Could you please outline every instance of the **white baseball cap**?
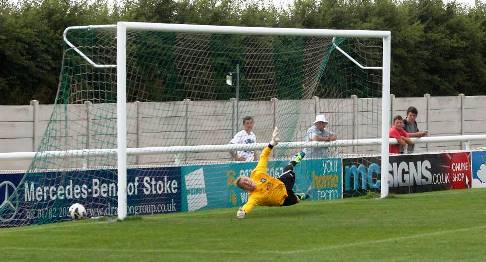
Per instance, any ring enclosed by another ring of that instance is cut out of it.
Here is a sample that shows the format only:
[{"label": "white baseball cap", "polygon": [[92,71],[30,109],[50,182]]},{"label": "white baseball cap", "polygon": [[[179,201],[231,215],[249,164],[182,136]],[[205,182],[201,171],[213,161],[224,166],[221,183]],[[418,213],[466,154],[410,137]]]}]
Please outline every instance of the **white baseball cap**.
[{"label": "white baseball cap", "polygon": [[328,123],[327,119],[326,119],[325,115],[316,115],[316,120],[315,118],[314,124],[318,122],[321,122]]}]

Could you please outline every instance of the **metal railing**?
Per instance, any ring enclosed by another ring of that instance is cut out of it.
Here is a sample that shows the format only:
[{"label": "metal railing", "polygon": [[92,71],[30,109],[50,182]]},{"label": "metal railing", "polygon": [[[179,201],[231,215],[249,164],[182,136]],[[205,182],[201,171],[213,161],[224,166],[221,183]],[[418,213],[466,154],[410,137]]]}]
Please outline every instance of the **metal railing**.
[{"label": "metal railing", "polygon": [[[254,144],[235,144],[213,145],[181,146],[157,147],[127,148],[127,155],[151,155],[171,153],[175,154],[180,153],[218,152],[238,150],[257,150],[265,147],[268,143],[258,143]],[[0,153],[0,160],[27,160],[36,157],[44,158],[67,157],[78,157],[111,155],[115,155],[117,151],[114,149],[86,149],[59,151],[29,152],[22,152]],[[351,146],[378,145],[382,144],[382,138],[372,138],[370,139],[358,139],[338,140],[330,142],[281,142],[275,148],[307,148],[328,147]],[[416,144],[421,143],[459,142],[465,142],[466,150],[469,150],[469,142],[481,140],[486,140],[486,134],[484,135],[468,135],[440,136],[416,138],[411,138]],[[397,140],[393,138],[389,138],[389,144],[397,144]]]}]

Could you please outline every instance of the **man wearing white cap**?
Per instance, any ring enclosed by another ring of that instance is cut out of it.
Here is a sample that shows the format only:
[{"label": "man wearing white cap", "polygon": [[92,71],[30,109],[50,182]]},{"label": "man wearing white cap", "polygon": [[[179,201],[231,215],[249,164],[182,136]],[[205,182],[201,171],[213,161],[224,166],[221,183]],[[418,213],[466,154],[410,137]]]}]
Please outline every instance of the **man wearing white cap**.
[{"label": "man wearing white cap", "polygon": [[[325,115],[317,115],[313,126],[308,129],[306,133],[306,142],[313,141],[335,141],[338,137],[332,132],[327,130],[326,127],[328,123],[327,119],[326,119]],[[328,156],[328,152],[327,148],[321,147],[319,148],[306,148],[304,151],[306,155],[310,158],[324,158]]]}]

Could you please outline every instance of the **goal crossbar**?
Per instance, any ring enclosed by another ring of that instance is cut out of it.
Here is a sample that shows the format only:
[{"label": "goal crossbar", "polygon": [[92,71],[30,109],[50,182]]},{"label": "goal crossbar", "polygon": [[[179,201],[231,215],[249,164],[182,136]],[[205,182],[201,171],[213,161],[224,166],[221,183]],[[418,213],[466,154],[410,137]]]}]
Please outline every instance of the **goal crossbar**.
[{"label": "goal crossbar", "polygon": [[349,37],[383,38],[391,35],[390,31],[357,30],[316,29],[284,28],[252,27],[228,26],[200,25],[182,24],[149,23],[139,22],[118,22],[117,26],[125,27],[127,29],[158,31],[175,32],[196,33],[209,33],[228,34],[251,35],[275,35],[298,36],[326,36]]}]

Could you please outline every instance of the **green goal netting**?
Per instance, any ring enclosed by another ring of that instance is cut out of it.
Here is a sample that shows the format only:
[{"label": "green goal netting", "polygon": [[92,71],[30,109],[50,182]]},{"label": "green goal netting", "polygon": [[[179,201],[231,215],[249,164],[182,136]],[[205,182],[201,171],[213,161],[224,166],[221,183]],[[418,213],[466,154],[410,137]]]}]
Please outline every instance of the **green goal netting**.
[{"label": "green goal netting", "polygon": [[[212,145],[226,145],[241,128],[244,116],[253,116],[256,143],[268,143],[275,125],[280,129],[281,140],[287,142],[305,142],[307,129],[312,126],[316,115],[324,114],[329,122],[327,128],[337,134],[339,141],[381,137],[381,111],[382,71],[362,69],[342,53],[341,49],[363,66],[382,66],[382,39],[308,36],[167,32],[128,29],[126,46],[127,146],[131,148]],[[88,150],[117,149],[117,67],[95,67],[86,58],[98,65],[117,65],[116,27],[99,28],[91,27],[67,29],[66,37],[73,46],[65,45],[58,92],[53,112],[35,159],[9,199],[17,202],[16,208],[0,207],[1,226],[48,223],[66,219],[68,206],[78,201],[87,207],[89,217],[116,216],[117,198],[117,155],[110,151],[94,154]],[[204,184],[206,190],[221,183],[227,186],[238,174],[225,174],[223,179],[216,174],[219,169],[234,163],[228,150],[217,152],[199,152],[195,148],[193,152],[183,152],[135,155],[128,155],[128,215],[162,213],[196,209],[205,202],[234,204],[242,201],[237,193],[213,192],[205,198],[198,197],[198,185]],[[379,146],[336,146],[329,147],[325,158],[337,158],[345,156],[364,156],[380,152]],[[282,148],[275,149],[271,159],[286,161],[295,153],[304,148]],[[187,198],[187,203],[174,196],[183,190],[190,191],[196,195]],[[214,165],[212,170],[206,170],[204,181],[200,179],[200,167]],[[188,175],[181,178],[175,170],[188,168]],[[57,155],[42,154],[49,151],[61,151],[66,153]],[[249,169],[256,163],[246,163]]]}]

